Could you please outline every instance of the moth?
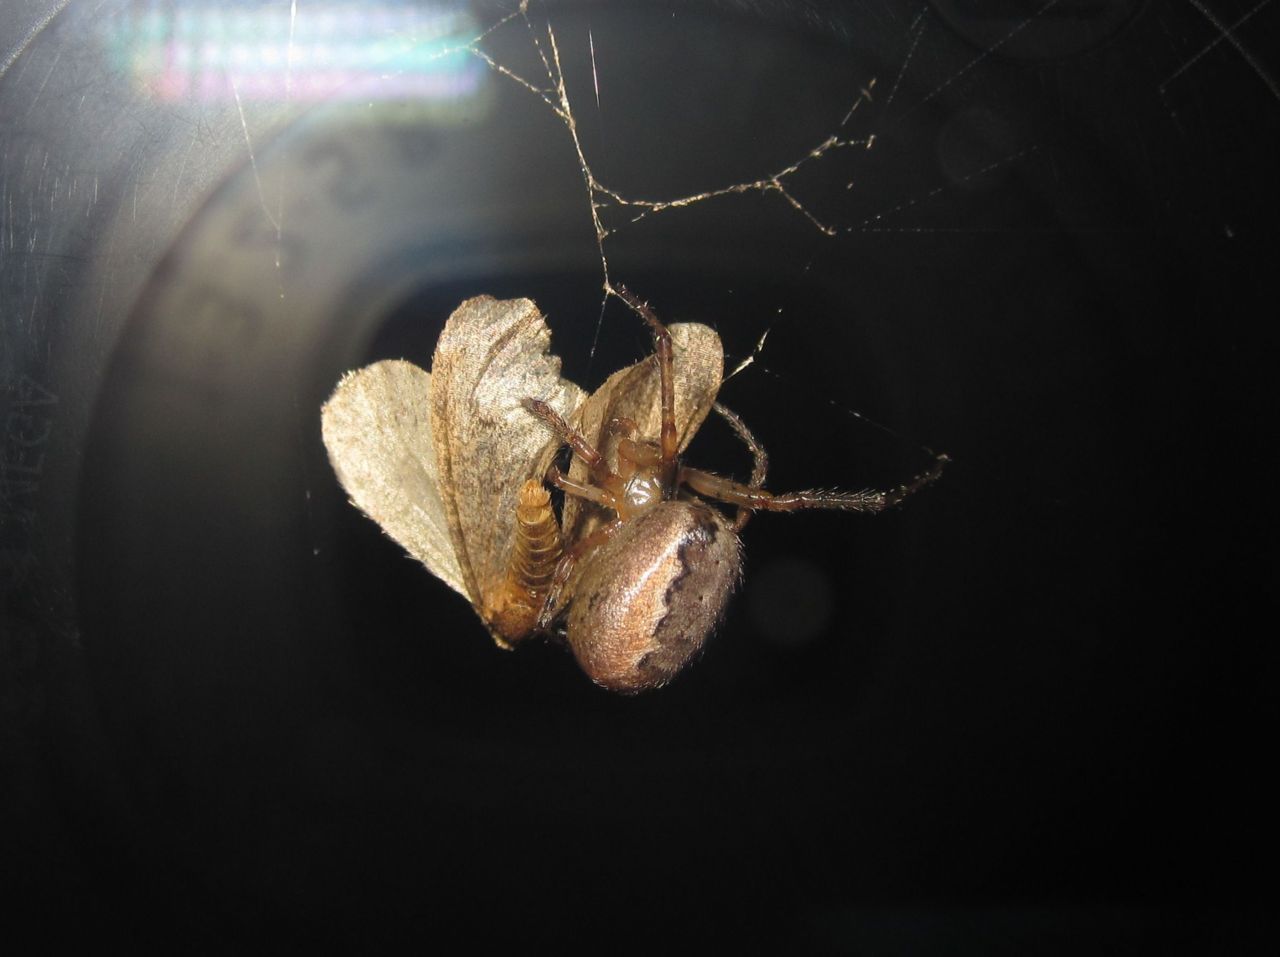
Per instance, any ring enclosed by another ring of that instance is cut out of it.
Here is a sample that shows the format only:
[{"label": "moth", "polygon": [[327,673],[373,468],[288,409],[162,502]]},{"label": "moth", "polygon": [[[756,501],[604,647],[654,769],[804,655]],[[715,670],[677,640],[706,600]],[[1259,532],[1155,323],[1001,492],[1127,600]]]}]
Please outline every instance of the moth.
[{"label": "moth", "polygon": [[[628,694],[665,685],[699,652],[741,579],[742,551],[739,534],[754,512],[823,508],[878,513],[937,479],[948,458],[940,454],[927,471],[893,490],[767,492],[767,453],[742,420],[717,401],[723,374],[723,349],[716,331],[699,323],[663,324],[646,304],[621,287],[616,292],[651,328],[656,348],[649,358],[614,373],[591,396],[561,376],[545,320],[532,300],[481,296],[464,301],[450,316],[436,345],[430,373],[404,360],[380,361],[345,375],[321,411],[322,436],[334,471],[353,503],[442,581],[468,599],[500,648],[560,626],[582,670],[599,685]],[[745,485],[683,463],[681,455],[713,409],[728,423],[754,456],[751,478]],[[554,465],[564,445],[573,451],[567,475]],[[547,485],[564,493],[558,518]],[[727,515],[714,501],[735,509]]]}]

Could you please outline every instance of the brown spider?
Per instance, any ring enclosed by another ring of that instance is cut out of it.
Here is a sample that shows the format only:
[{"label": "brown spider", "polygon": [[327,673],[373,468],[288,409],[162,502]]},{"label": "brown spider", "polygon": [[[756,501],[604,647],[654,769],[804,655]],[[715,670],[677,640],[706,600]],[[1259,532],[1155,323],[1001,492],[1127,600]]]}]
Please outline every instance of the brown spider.
[{"label": "brown spider", "polygon": [[[595,443],[571,425],[545,401],[527,397],[523,403],[572,449],[574,460],[569,476],[551,465],[545,479],[566,495],[561,526],[568,545],[556,561],[549,582],[544,571],[535,590],[544,596],[534,629],[544,632],[564,612],[567,639],[584,671],[597,683],[616,691],[637,692],[665,684],[693,657],[715,625],[742,573],[739,533],[755,511],[785,512],[806,509],[832,509],[874,513],[891,507],[938,478],[949,457],[939,454],[929,470],[891,491],[803,491],[779,494],[764,490],[768,454],[740,418],[717,401],[712,404],[753,454],[751,482],[743,484],[682,463],[672,335],[648,306],[621,286],[616,292],[652,329],[658,366],[660,423],[657,438],[639,437],[635,419],[583,407],[579,419],[585,426],[602,419]],[[738,507],[733,522],[698,496]],[[685,444],[701,422],[686,422]],[[609,382],[597,395],[611,396]]]},{"label": "brown spider", "polygon": [[[468,598],[498,645],[507,648],[564,620],[566,638],[583,669],[598,685],[632,693],[665,684],[692,658],[716,623],[741,575],[740,532],[754,512],[822,508],[878,513],[938,478],[948,457],[939,455],[928,471],[892,491],[770,493],[763,488],[768,466],[765,450],[738,416],[715,401],[721,382],[723,351],[715,331],[697,323],[665,327],[647,306],[622,288],[617,294],[651,326],[656,355],[616,372],[590,396],[561,376],[545,320],[531,300],[468,299],[451,314],[437,343],[430,373],[404,360],[381,360],[345,375],[322,410],[322,436],[338,479],[355,504],[447,585]],[[680,454],[714,408],[753,453],[752,477],[746,485],[682,464]],[[567,476],[551,464],[564,444],[574,452]],[[544,481],[565,493],[559,520]],[[733,520],[703,499],[737,506]]]}]

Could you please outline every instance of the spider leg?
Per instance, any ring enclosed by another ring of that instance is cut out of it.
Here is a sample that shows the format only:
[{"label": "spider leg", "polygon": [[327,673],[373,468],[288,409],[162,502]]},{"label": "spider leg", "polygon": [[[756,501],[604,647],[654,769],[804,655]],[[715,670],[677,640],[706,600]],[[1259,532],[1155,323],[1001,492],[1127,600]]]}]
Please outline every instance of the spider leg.
[{"label": "spider leg", "polygon": [[[725,420],[748,448],[753,457],[753,467],[748,486],[754,489],[762,488],[766,479],[768,467],[768,458],[766,450],[738,415],[717,401],[712,407]],[[753,512],[745,507],[739,507],[734,524],[735,532],[741,532]]]},{"label": "spider leg", "polygon": [[527,397],[522,401],[527,409],[544,420],[588,467],[594,481],[607,491],[615,495],[621,495],[624,490],[623,480],[611,470],[603,455],[584,437],[574,429],[547,403],[538,399]]},{"label": "spider leg", "polygon": [[659,365],[661,397],[661,426],[660,443],[664,475],[664,479],[669,481],[673,476],[679,445],[675,416],[674,393],[673,351],[671,335],[649,306],[624,287],[619,285],[613,289],[628,305],[650,325],[655,339],[655,349]]},{"label": "spider leg", "polygon": [[831,509],[875,513],[896,505],[915,492],[935,481],[950,458],[943,454],[937,456],[932,466],[909,482],[890,490],[865,490],[849,492],[814,490],[777,494],[739,483],[705,471],[686,467],[680,468],[680,480],[701,495],[751,510],[776,511],[780,512],[807,509]]},{"label": "spider leg", "polygon": [[757,488],[763,486],[767,477],[768,457],[766,450],[738,415],[719,402],[714,402],[713,409],[722,416],[748,448],[753,457],[753,468],[749,485]]},{"label": "spider leg", "polygon": [[610,493],[595,486],[577,482],[564,475],[556,466],[552,465],[546,473],[545,480],[565,493],[611,509],[615,507],[615,499]]},{"label": "spider leg", "polygon": [[565,549],[559,559],[535,625],[537,631],[547,631],[559,611],[560,597],[572,574],[574,566],[580,557],[604,542],[623,525],[622,519],[615,519]]}]

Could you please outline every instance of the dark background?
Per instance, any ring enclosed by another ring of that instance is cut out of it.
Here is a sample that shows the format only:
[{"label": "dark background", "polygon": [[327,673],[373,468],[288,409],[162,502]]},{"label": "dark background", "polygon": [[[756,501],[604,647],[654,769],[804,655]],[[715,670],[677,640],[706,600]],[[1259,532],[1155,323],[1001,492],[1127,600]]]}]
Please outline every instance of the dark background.
[{"label": "dark background", "polygon": [[[923,468],[931,447],[955,459],[940,483],[889,516],[761,516],[746,531],[747,580],[702,659],[667,690],[627,699],[594,688],[554,643],[498,653],[470,609],[347,505],[323,455],[317,410],[343,371],[384,355],[427,362],[445,315],[468,295],[530,296],[546,311],[568,376],[589,388],[649,349],[645,330],[614,302],[600,319],[600,265],[580,172],[565,128],[530,91],[485,72],[488,94],[447,122],[407,104],[158,99],[105,50],[102,25],[144,5],[14,3],[0,20],[0,300],[4,417],[0,676],[4,902],[8,924],[51,938],[104,934],[211,947],[306,940],[337,945],[430,939],[635,946],[652,939],[874,953],[1128,952],[1151,942],[1177,952],[1234,953],[1265,936],[1276,795],[1264,772],[1274,737],[1275,502],[1267,466],[1275,454],[1276,161],[1280,113],[1273,5],[1100,3],[980,4],[534,4],[535,32],[551,13],[586,156],[600,180],[627,196],[670,198],[755,179],[791,164],[831,133],[872,77],[877,85],[841,135],[876,143],[833,151],[785,182],[835,236],[826,236],[776,194],[723,197],[630,223],[614,210],[609,269],[668,319],[715,324],[733,366],[770,330],[760,357],[721,393],[772,452],[771,488],[890,486]],[[491,36],[484,49],[524,77],[541,69],[519,17]],[[744,477],[748,457],[713,423],[690,449],[691,461]],[[509,7],[477,7],[485,25]]]}]

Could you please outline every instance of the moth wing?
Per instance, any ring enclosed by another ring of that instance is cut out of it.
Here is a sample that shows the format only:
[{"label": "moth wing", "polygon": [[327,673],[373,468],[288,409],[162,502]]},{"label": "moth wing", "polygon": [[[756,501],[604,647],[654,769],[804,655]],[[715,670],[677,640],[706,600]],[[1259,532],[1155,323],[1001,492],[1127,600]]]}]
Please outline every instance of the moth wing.
[{"label": "moth wing", "polygon": [[[617,469],[617,442],[605,433],[608,423],[617,418],[629,418],[637,424],[637,438],[658,439],[661,427],[661,393],[659,364],[655,354],[610,376],[581,406],[574,422],[579,431],[605,456],[611,468]],[[723,347],[718,334],[708,326],[697,323],[679,323],[668,326],[673,346],[674,400],[679,449],[683,452],[710,412],[720,388],[723,371]],[[587,535],[609,516],[608,510],[566,495],[562,524],[569,542]],[[570,469],[570,479],[581,482],[590,481],[586,464],[575,457]]]},{"label": "moth wing", "polygon": [[352,502],[449,587],[469,598],[464,578],[449,531],[433,441],[430,401],[431,375],[408,361],[387,359],[346,374],[321,410],[322,437],[332,466]]},{"label": "moth wing", "polygon": [[486,596],[503,581],[514,533],[516,503],[523,480],[541,479],[560,445],[560,439],[521,403],[527,396],[544,400],[569,421],[586,396],[581,389],[560,377],[560,359],[550,353],[550,331],[536,305],[528,299],[500,300],[483,296],[464,301],[450,316],[439,339],[433,360],[431,399],[435,451],[444,498],[444,511],[462,577],[474,605],[482,608]]}]

